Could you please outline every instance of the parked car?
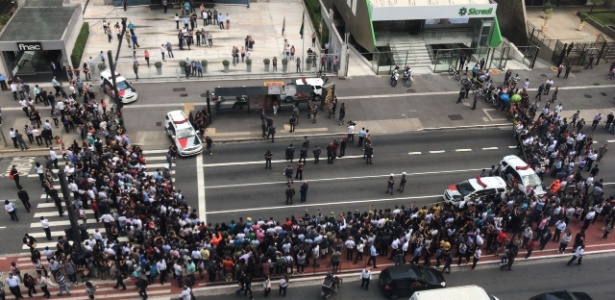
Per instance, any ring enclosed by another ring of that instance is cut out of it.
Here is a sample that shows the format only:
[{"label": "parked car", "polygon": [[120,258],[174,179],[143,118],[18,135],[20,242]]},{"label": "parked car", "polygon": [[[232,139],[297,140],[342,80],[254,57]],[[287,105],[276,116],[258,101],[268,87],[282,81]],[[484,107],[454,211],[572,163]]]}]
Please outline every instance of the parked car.
[{"label": "parked car", "polygon": [[[136,89],[132,86],[128,80],[116,72],[115,75],[115,79],[119,96],[123,104],[131,103],[137,100],[138,96]],[[101,72],[100,76],[101,82],[101,87],[104,93],[110,95],[114,95],[113,83],[110,70],[106,70]]]},{"label": "parked car", "polygon": [[542,181],[532,168],[532,167],[517,156],[513,155],[508,155],[501,160],[500,165],[502,171],[507,182],[513,189],[518,188],[522,193],[528,194],[533,190],[535,195],[540,196],[546,193]]},{"label": "parked car", "polygon": [[561,291],[557,291],[546,293],[541,294],[531,297],[530,300],[593,300],[587,293],[583,292],[572,292],[565,290]]},{"label": "parked car", "polygon": [[456,184],[450,185],[445,191],[443,197],[444,201],[459,208],[460,202],[469,200],[472,196],[481,197],[486,197],[496,195],[501,197],[506,192],[507,188],[506,182],[500,176],[484,177],[478,177],[466,180]]},{"label": "parked car", "polygon": [[446,286],[445,280],[441,272],[431,267],[423,267],[406,264],[408,265],[395,266],[384,269],[379,276],[379,281],[381,289],[386,296],[391,299],[397,299],[401,296],[409,297],[413,295],[416,291],[443,288]]},{"label": "parked car", "polygon": [[203,151],[203,146],[197,131],[193,127],[188,118],[182,110],[175,110],[167,113],[165,119],[165,129],[168,135],[176,146],[178,155],[183,156],[189,156],[198,154]]}]

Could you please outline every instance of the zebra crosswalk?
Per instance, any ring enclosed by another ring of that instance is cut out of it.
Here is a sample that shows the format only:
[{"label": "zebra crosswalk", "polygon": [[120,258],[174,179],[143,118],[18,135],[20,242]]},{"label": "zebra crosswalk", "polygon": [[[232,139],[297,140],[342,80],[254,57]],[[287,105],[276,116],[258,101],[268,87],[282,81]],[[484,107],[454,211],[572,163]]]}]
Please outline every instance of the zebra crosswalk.
[{"label": "zebra crosswalk", "polygon": [[[63,217],[59,216],[58,210],[52,201],[46,202],[47,195],[41,188],[39,196],[35,196],[31,201],[33,209],[30,215],[33,217],[29,226],[28,234],[37,240],[37,248],[40,250],[48,247],[52,250],[56,249],[57,240],[61,236],[65,236],[65,229],[70,229],[70,221],[66,212],[67,208],[64,201],[61,203],[65,212]],[[168,168],[168,163],[166,159],[166,154],[167,150],[144,150],[143,152],[148,170],[155,170],[159,168]],[[97,229],[103,233],[105,232],[104,225],[100,222],[95,222],[94,213],[91,209],[84,209],[87,218],[85,222],[89,228],[87,230],[90,235]],[[39,221],[40,217],[46,218],[49,222],[52,240],[47,240],[41,224]],[[119,242],[127,241],[127,237],[119,237]],[[22,250],[29,250],[29,246],[23,245]],[[172,169],[173,181],[175,181],[175,170]],[[38,177],[38,174],[31,174],[27,177]],[[61,190],[60,185],[56,183],[55,188]],[[83,220],[78,220],[79,225],[83,223]],[[53,172],[58,172],[55,168]]]}]

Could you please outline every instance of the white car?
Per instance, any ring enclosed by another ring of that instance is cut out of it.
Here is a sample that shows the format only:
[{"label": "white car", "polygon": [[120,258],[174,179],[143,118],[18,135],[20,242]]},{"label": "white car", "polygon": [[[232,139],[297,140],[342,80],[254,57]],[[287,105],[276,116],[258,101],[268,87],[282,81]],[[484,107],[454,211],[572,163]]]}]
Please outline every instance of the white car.
[{"label": "white car", "polygon": [[534,169],[519,157],[514,155],[510,155],[504,157],[500,163],[500,166],[506,180],[513,188],[517,188],[526,195],[533,191],[536,196],[541,196],[546,194],[542,181],[539,176],[535,173]]},{"label": "white car", "polygon": [[507,188],[506,182],[500,176],[486,177],[481,177],[479,176],[475,178],[466,180],[456,184],[450,185],[445,191],[443,197],[444,201],[453,205],[459,208],[460,202],[469,200],[473,196],[479,197],[484,196],[499,195],[500,197],[506,192]]},{"label": "white car", "polygon": [[[122,103],[126,104],[131,103],[137,100],[138,96],[135,88],[122,76],[116,72],[115,77],[118,93]],[[101,87],[104,93],[110,95],[114,95],[113,83],[110,70],[106,70],[101,72],[100,76],[101,82]]]},{"label": "white car", "polygon": [[198,154],[203,151],[203,147],[201,139],[199,138],[198,131],[195,130],[182,110],[175,110],[167,113],[165,119],[165,129],[168,135],[177,147],[177,151],[180,156],[189,156]]}]

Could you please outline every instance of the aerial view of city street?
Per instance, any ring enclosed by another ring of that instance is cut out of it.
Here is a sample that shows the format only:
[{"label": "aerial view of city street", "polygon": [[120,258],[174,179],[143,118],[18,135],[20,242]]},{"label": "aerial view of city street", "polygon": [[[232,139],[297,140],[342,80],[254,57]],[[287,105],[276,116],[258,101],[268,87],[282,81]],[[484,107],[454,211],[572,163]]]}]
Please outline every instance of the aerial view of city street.
[{"label": "aerial view of city street", "polygon": [[0,195],[5,214],[0,219],[0,299],[28,298],[206,300],[281,298],[307,299],[514,300],[612,300],[615,208],[615,129],[615,0],[20,0],[0,2]]}]

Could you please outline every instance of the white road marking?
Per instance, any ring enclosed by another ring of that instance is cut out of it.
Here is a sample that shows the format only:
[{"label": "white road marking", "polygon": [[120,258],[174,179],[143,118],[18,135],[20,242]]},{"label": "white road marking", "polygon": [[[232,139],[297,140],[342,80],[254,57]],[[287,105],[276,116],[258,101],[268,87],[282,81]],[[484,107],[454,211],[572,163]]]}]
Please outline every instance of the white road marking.
[{"label": "white road marking", "polygon": [[508,146],[509,149],[513,149],[517,148],[517,146]]},{"label": "white road marking", "polygon": [[418,155],[422,154],[422,152],[409,152],[408,155]]},{"label": "white road marking", "polygon": [[[261,160],[258,161],[254,161],[236,162],[221,163],[207,164],[204,165],[205,168],[219,167],[232,166],[236,166],[253,165],[262,164],[265,162]],[[346,159],[363,158],[363,155],[356,155],[352,156],[345,156],[341,158],[335,158],[338,159]],[[289,163],[285,160],[272,160],[272,164],[279,163]],[[307,161],[314,161],[314,159],[312,158],[308,158]]]},{"label": "white road marking", "polygon": [[482,148],[482,150],[498,150],[498,147],[484,147],[486,148]]},{"label": "white road marking", "polygon": [[607,140],[608,143],[614,143],[615,141],[615,139],[610,139],[612,140]]},{"label": "white road marking", "polygon": [[445,153],[445,150],[439,150],[435,151],[429,151],[429,153],[434,154]]},{"label": "white road marking", "polygon": [[[247,187],[252,186],[271,185],[275,185],[286,184],[286,181],[276,181],[274,182],[263,182],[253,183],[233,184],[227,185],[205,186],[204,189],[217,189],[226,188]],[[348,177],[328,178],[324,178],[308,180],[311,182],[322,182],[333,181],[354,180],[360,179],[379,178],[387,178],[391,175],[388,174],[384,175],[372,175],[364,176]],[[467,169],[455,170],[450,170],[434,171],[422,172],[408,173],[407,176],[433,175],[437,174],[458,173],[480,171],[486,168]]]},{"label": "white road marking", "polygon": [[203,159],[203,155],[197,155],[196,159],[197,177],[197,182],[198,204],[198,210],[199,214],[198,215],[201,220],[205,223],[207,223],[206,206],[206,196],[204,168]]},{"label": "white road marking", "polygon": [[471,149],[467,148],[465,149],[457,149],[454,151],[459,152],[469,152],[473,150]]},{"label": "white road marking", "polygon": [[368,200],[348,201],[342,201],[326,203],[319,203],[303,204],[293,205],[275,206],[267,207],[247,208],[227,210],[213,211],[206,212],[211,215],[215,214],[223,214],[238,213],[252,211],[274,210],[283,209],[288,209],[289,207],[296,208],[319,207],[326,206],[341,205],[356,204],[365,203],[382,202],[386,202],[404,200],[414,200],[434,198],[441,198],[443,195],[428,195],[424,196],[403,197],[395,198],[372,199]]}]

